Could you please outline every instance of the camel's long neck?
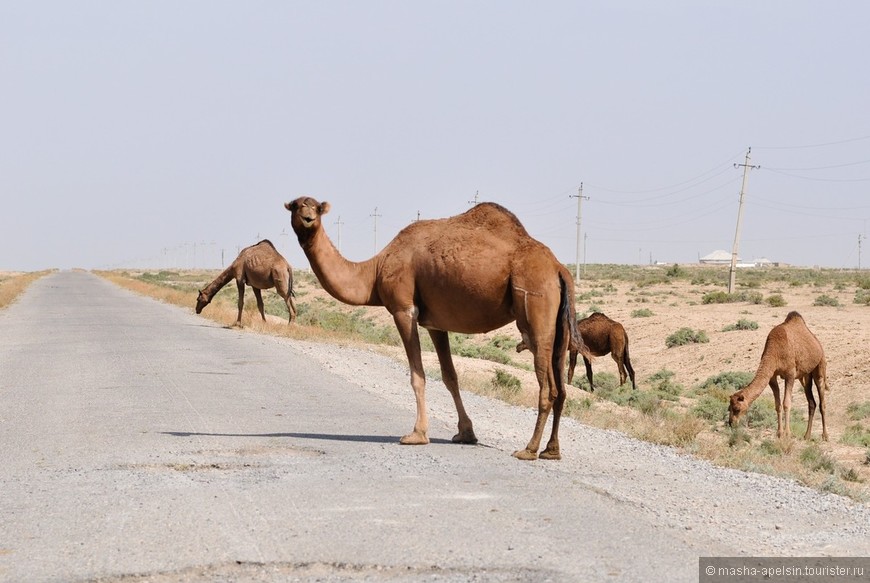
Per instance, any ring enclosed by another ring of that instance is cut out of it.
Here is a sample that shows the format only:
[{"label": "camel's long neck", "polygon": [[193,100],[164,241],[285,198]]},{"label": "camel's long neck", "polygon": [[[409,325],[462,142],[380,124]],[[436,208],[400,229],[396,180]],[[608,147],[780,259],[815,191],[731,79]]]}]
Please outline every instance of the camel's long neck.
[{"label": "camel's long neck", "polygon": [[382,305],[375,285],[377,270],[377,256],[363,262],[352,262],[343,258],[321,227],[306,240],[299,241],[315,274],[323,287],[330,295],[342,302],[353,305]]},{"label": "camel's long neck", "polygon": [[207,296],[207,297],[210,302],[216,294],[233,278],[233,272],[232,265],[224,270],[219,276],[201,291]]},{"label": "camel's long neck", "polygon": [[749,406],[764,392],[775,372],[775,366],[768,364],[763,357],[761,362],[754,377],[747,386],[738,392],[743,394]]}]

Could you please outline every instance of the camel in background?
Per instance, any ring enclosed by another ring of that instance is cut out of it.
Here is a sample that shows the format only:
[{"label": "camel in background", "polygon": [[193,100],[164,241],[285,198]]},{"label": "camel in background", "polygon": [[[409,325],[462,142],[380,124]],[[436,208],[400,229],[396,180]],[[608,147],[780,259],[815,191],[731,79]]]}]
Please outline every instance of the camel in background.
[{"label": "camel in background", "polygon": [[[810,438],[816,405],[812,390],[813,381],[817,388],[822,424],[822,439],[828,441],[825,416],[825,394],[829,389],[826,377],[826,361],[823,349],[817,338],[808,328],[802,316],[794,310],[787,315],[784,322],[774,327],[768,335],[757,371],[751,382],[745,387],[730,396],[728,425],[734,427],[766,386],[770,386],[773,392],[777,419],[777,437],[791,436],[790,421],[790,411],[794,380],[799,380],[804,387],[808,408],[808,420],[804,439]],[[777,377],[784,378],[784,393],[781,400]]]},{"label": "camel in background", "polygon": [[458,414],[458,433],[452,438],[455,443],[477,443],[472,423],[464,408],[449,347],[448,331],[472,334],[494,330],[514,321],[532,353],[539,387],[538,414],[532,438],[525,448],[513,454],[524,461],[536,459],[546,421],[553,410],[551,437],[539,457],[547,459],[561,459],[558,436],[559,422],[566,396],[564,381],[565,358],[569,345],[585,353],[576,328],[573,303],[574,289],[571,275],[546,246],[530,237],[515,215],[497,204],[481,203],[461,215],[443,219],[418,221],[406,227],[372,259],[354,263],[341,256],[323,229],[321,217],[329,211],[330,205],[305,196],[284,205],[291,214],[291,225],[321,285],[334,298],[351,305],[384,306],[393,317],[407,355],[416,402],[416,419],[412,432],[399,439],[401,444],[427,444],[429,427],[418,325],[427,329],[437,352],[444,382],[450,392]]},{"label": "camel in background", "polygon": [[[636,390],[635,373],[631,364],[628,349],[628,337],[622,325],[616,321],[599,312],[595,312],[589,316],[577,321],[577,328],[590,355],[583,355],[587,378],[590,386],[590,391],[594,392],[593,375],[590,357],[606,356],[609,352],[617,365],[620,379],[620,386],[626,383],[626,368],[634,389]],[[571,348],[570,353],[567,383],[572,382],[577,360],[578,351]],[[525,343],[520,341],[515,350],[520,352],[526,349]]]},{"label": "camel in background", "polygon": [[254,245],[244,248],[230,266],[206,287],[199,291],[196,304],[196,313],[200,314],[213,298],[230,280],[235,279],[238,289],[238,314],[236,325],[241,327],[245,285],[252,287],[262,319],[266,321],[261,290],[275,288],[278,295],[284,299],[289,313],[289,324],[296,318],[296,307],[293,298],[293,281],[292,268],[269,240],[264,240]]}]

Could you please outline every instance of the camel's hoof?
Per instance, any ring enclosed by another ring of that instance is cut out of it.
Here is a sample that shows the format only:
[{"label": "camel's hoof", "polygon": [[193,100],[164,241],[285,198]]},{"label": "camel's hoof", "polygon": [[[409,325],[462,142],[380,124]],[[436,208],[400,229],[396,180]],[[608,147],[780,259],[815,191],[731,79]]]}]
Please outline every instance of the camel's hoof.
[{"label": "camel's hoof", "polygon": [[429,443],[429,439],[426,435],[422,435],[418,433],[411,433],[400,438],[400,444],[405,445],[425,445]]},{"label": "camel's hoof", "polygon": [[479,442],[473,432],[469,432],[467,433],[458,433],[452,437],[452,443],[472,444],[476,444]]},{"label": "camel's hoof", "polygon": [[541,452],[539,457],[542,459],[553,460],[561,460],[561,455],[558,447],[552,449],[548,448]]},{"label": "camel's hoof", "polygon": [[527,449],[522,450],[514,451],[513,456],[518,459],[526,461],[532,461],[537,459],[537,453],[531,451]]}]

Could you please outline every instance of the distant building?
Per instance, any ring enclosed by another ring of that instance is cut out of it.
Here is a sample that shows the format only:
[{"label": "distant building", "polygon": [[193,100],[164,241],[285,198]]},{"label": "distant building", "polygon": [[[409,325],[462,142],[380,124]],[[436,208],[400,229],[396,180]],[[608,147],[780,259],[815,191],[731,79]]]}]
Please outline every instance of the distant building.
[{"label": "distant building", "polygon": [[724,250],[717,250],[699,259],[699,263],[707,265],[730,265],[731,259],[731,253]]}]

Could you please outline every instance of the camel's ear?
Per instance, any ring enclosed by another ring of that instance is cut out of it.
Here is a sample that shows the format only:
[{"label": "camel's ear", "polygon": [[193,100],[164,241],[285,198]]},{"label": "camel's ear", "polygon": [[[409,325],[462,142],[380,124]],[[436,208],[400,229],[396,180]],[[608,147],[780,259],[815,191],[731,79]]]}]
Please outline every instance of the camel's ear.
[{"label": "camel's ear", "polygon": [[294,199],[294,201],[285,203],[284,205],[287,210],[291,212],[294,212],[297,208],[297,203]]},{"label": "camel's ear", "polygon": [[328,213],[331,207],[330,203],[324,201],[320,204],[319,209],[319,214],[323,215]]}]

